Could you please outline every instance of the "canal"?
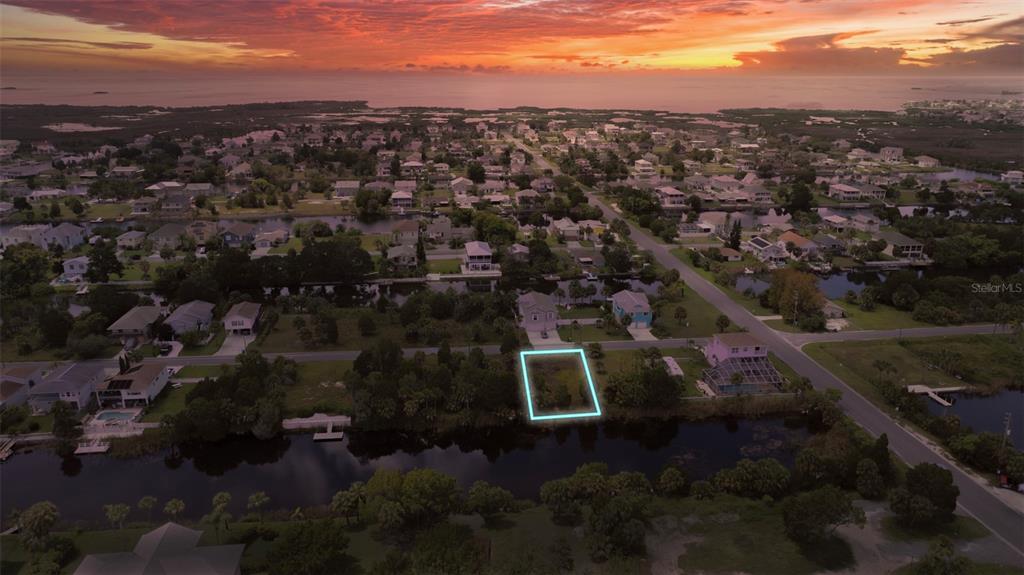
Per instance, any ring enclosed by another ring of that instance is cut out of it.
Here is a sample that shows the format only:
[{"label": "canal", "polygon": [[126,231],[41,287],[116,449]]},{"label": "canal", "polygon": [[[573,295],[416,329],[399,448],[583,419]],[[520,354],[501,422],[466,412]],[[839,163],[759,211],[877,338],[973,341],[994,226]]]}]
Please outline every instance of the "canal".
[{"label": "canal", "polygon": [[546,481],[570,475],[579,465],[589,462],[607,462],[611,471],[636,470],[653,479],[668,463],[680,463],[692,479],[704,478],[742,458],[774,457],[791,466],[796,450],[810,434],[806,428],[778,417],[754,420],[607,422],[591,425],[564,426],[551,429],[520,426],[473,430],[427,441],[422,434],[352,432],[341,442],[315,443],[309,435],[287,435],[263,442],[252,439],[238,439],[131,459],[120,459],[104,455],[63,460],[47,447],[20,451],[0,466],[0,503],[5,520],[12,511],[46,499],[55,503],[66,520],[103,521],[103,505],[124,502],[133,506],[144,495],[156,496],[162,502],[178,497],[186,503],[185,517],[196,518],[209,511],[211,497],[221,490],[233,494],[233,513],[244,513],[245,498],[255,491],[265,491],[271,500],[270,509],[326,504],[335,493],[356,481],[366,481],[377,468],[409,469],[426,466],[454,476],[463,488],[483,479],[511,490],[517,497],[538,498],[540,486]]},{"label": "canal", "polygon": [[1015,447],[1019,449],[1024,448],[1024,390],[1005,390],[992,395],[983,395],[956,393],[944,395],[954,403],[951,407],[945,407],[932,400],[927,401],[929,411],[936,415],[957,415],[963,427],[970,427],[976,432],[989,432],[1001,435],[1005,433],[1004,419],[1009,413],[1010,421],[1010,439]]}]

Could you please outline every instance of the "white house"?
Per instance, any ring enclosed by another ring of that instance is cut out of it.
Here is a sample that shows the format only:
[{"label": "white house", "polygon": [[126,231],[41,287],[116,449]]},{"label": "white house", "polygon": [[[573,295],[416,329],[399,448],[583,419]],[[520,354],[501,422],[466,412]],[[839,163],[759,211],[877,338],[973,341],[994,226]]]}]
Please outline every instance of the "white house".
[{"label": "white house", "polygon": [[557,309],[552,299],[549,295],[533,291],[520,295],[517,299],[518,314],[520,318],[520,326],[527,331],[549,331],[557,329],[558,314]]},{"label": "white house", "polygon": [[130,368],[124,372],[113,375],[97,385],[95,392],[97,403],[101,408],[110,406],[123,407],[132,407],[149,405],[165,387],[174,369],[156,364],[140,364]]},{"label": "white house", "polygon": [[104,368],[93,363],[74,363],[61,366],[47,374],[41,381],[29,390],[28,397],[29,405],[35,413],[48,413],[56,401],[63,401],[69,403],[77,410],[81,410],[88,406],[94,389],[106,376],[107,372]]},{"label": "white house", "polygon": [[224,317],[223,322],[225,328],[229,333],[236,334],[252,334],[256,328],[261,311],[261,305],[253,302],[241,302],[231,307]]},{"label": "white house", "polygon": [[463,266],[465,270],[472,271],[484,271],[491,270],[494,266],[492,262],[492,250],[487,242],[473,241],[465,243],[465,253],[463,257]]}]

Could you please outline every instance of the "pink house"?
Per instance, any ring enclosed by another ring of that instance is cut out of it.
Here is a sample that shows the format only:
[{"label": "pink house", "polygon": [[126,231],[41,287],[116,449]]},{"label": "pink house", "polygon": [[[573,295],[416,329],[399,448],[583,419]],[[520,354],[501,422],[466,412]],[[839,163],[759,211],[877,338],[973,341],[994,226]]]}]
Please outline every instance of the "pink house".
[{"label": "pink house", "polygon": [[713,367],[727,360],[739,358],[762,358],[768,356],[768,349],[760,340],[747,333],[729,333],[725,334],[716,334],[712,340],[704,347],[704,356]]}]

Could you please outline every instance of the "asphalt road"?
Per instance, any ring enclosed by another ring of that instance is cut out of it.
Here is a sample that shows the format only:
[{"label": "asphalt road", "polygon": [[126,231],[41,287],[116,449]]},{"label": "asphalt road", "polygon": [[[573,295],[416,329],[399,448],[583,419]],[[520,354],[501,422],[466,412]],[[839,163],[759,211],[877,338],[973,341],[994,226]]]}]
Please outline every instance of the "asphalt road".
[{"label": "asphalt road", "polygon": [[[650,251],[661,265],[679,271],[687,286],[729,317],[733,323],[744,328],[767,345],[769,349],[801,375],[808,377],[816,389],[836,389],[842,392],[841,409],[872,435],[887,433],[891,450],[909,465],[927,462],[939,465],[950,470],[960,491],[958,505],[962,510],[982,523],[1016,553],[1024,567],[1024,517],[1001,500],[994,492],[994,488],[981,484],[916,436],[899,425],[885,413],[803,352],[786,337],[767,326],[723,292],[681,262],[662,245],[631,223],[631,237],[640,248]],[[917,335],[945,335],[949,333],[948,328],[923,328],[919,330],[903,330],[905,337],[912,331]],[[622,217],[592,193],[590,201],[601,208],[607,219]],[[855,332],[842,332],[836,335],[837,340],[858,339]],[[970,333],[979,326],[961,326]],[[892,332],[880,337],[895,337]],[[870,337],[871,332],[864,332],[865,339]],[[986,328],[991,332],[993,326],[981,326]]]}]

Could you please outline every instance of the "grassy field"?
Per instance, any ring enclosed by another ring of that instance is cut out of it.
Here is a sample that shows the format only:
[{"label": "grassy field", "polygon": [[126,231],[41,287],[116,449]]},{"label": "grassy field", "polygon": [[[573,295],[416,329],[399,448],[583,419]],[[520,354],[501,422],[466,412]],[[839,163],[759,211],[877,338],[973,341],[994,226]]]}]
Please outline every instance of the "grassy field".
[{"label": "grassy field", "polygon": [[317,412],[333,414],[350,414],[352,410],[352,398],[344,389],[341,382],[344,375],[352,366],[352,361],[333,361],[331,362],[312,362],[299,364],[299,381],[286,390],[285,411],[287,417],[305,417]]},{"label": "grassy field", "polygon": [[[775,312],[760,305],[758,298],[749,298],[740,292],[729,286],[723,286],[715,284],[717,288],[721,290],[733,300],[746,308],[755,315],[775,315]],[[714,283],[714,274],[702,268],[693,266],[690,262],[689,255],[689,250],[685,248],[675,248],[670,251],[684,264],[710,282]],[[744,262],[734,262],[726,265],[734,265],[738,264],[742,268]]]},{"label": "grassy field", "polygon": [[[527,356],[527,366],[532,399],[535,411],[540,415],[574,411],[587,411],[595,409],[590,395],[584,370],[578,355],[574,354],[547,356]],[[560,406],[550,403],[553,393],[560,388],[568,392],[569,406]]]},{"label": "grassy field", "polygon": [[850,329],[865,330],[878,330],[923,327],[928,327],[932,325],[914,320],[909,312],[902,311],[879,303],[873,311],[863,311],[855,304],[851,304],[841,300],[832,300],[838,305],[843,308],[850,323]]},{"label": "grassy field", "polygon": [[[711,305],[693,290],[687,289],[681,301],[675,302],[669,302],[657,307],[654,322],[654,326],[664,331],[668,337],[675,338],[702,337],[710,336],[718,332],[715,322],[721,313],[718,309]],[[675,319],[676,308],[682,306],[687,312],[686,319],[682,324]]]},{"label": "grassy field", "polygon": [[914,528],[901,525],[891,515],[882,519],[882,530],[888,540],[903,542],[910,542],[924,539],[931,540],[944,536],[956,541],[971,541],[989,536],[990,532],[975,519],[961,515],[956,515],[952,522],[924,528]]},{"label": "grassy field", "polygon": [[[879,374],[874,365],[877,360],[887,361],[895,370],[895,382],[901,385],[922,385],[932,387],[960,386],[968,384],[995,391],[1019,378],[1020,368],[1024,363],[1024,352],[1012,336],[972,335],[908,340],[902,347],[897,340],[888,340],[830,343],[817,343],[804,346],[804,351],[860,393],[890,413],[894,413],[871,382]],[[960,354],[956,359],[956,368],[972,374],[961,380],[930,364],[926,358],[929,354],[944,353],[940,350],[955,350]]]},{"label": "grassy field", "polygon": [[426,263],[427,273],[451,274],[460,273],[460,268],[461,260],[457,258],[450,258],[452,259],[428,260]]},{"label": "grassy field", "polygon": [[[702,370],[709,367],[703,355],[699,350],[689,348],[665,348],[660,350],[663,357],[673,357],[684,373],[684,384],[683,397],[694,397],[702,395],[696,387],[696,381]],[[596,384],[600,392],[611,375],[620,372],[630,370],[638,352],[634,350],[617,350],[615,351],[606,351],[603,358],[598,360],[589,359],[593,370]]]},{"label": "grassy field", "polygon": [[101,204],[91,204],[87,206],[86,217],[90,219],[100,218],[109,219],[115,219],[119,217],[127,217],[131,212],[131,208],[129,204],[125,203],[105,203]]},{"label": "grassy field", "polygon": [[191,389],[198,384],[192,383],[183,383],[178,387],[167,386],[150,406],[146,411],[142,418],[142,422],[160,422],[165,415],[173,415],[184,409],[186,396]]},{"label": "grassy field", "polygon": [[[16,340],[8,338],[0,341],[0,362],[57,361],[63,361],[68,359],[68,351],[64,348],[50,348],[33,350],[31,353],[23,355],[18,354]],[[104,349],[98,358],[111,358],[121,350],[121,345],[117,344],[113,344]]]},{"label": "grassy field", "polygon": [[161,262],[150,261],[149,277],[144,279],[144,273],[138,261],[133,261],[131,264],[124,267],[123,271],[117,278],[122,281],[140,281],[146,279],[155,279],[157,275],[157,270],[168,264]]}]

